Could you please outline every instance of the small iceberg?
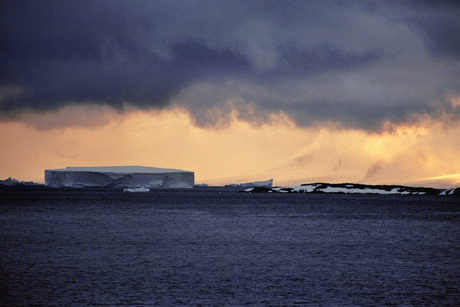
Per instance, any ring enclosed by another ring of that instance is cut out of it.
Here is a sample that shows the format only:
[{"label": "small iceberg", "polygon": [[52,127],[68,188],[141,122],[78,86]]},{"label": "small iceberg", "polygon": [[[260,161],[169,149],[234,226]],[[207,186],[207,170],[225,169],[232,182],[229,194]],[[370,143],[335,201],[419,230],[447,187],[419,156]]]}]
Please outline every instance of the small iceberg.
[{"label": "small iceberg", "polygon": [[143,187],[139,187],[141,188],[127,188],[122,191],[125,192],[148,192],[151,190]]}]

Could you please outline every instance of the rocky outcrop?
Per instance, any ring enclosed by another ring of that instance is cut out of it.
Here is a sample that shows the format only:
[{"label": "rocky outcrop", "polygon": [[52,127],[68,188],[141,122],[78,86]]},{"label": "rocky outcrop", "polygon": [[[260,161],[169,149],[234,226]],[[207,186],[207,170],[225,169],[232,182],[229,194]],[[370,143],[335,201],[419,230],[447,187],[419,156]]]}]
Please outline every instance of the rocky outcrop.
[{"label": "rocky outcrop", "polygon": [[304,184],[297,186],[293,186],[277,188],[249,188],[245,190],[245,192],[258,193],[312,193],[357,194],[375,194],[398,195],[439,195],[440,191],[433,188],[400,186],[394,185],[370,185],[346,183],[342,184],[320,183],[315,183],[311,184]]},{"label": "rocky outcrop", "polygon": [[0,186],[42,186],[42,184],[35,183],[30,181],[24,182],[26,181],[19,181],[10,177],[8,179],[4,180],[0,180]]},{"label": "rocky outcrop", "polygon": [[460,196],[460,188],[451,188],[453,189],[448,189],[440,193],[440,195],[453,196]]}]

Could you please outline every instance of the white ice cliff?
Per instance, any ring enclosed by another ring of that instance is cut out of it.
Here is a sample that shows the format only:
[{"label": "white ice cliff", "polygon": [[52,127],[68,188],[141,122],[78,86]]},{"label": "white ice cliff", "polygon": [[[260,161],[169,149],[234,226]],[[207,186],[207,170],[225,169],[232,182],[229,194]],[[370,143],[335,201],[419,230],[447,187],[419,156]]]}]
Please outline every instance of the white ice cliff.
[{"label": "white ice cliff", "polygon": [[256,187],[272,187],[273,183],[273,179],[269,179],[271,180],[261,181],[251,182],[247,183],[243,183],[239,184],[239,187],[245,188]]},{"label": "white ice cliff", "polygon": [[262,187],[271,188],[273,184],[273,179],[269,179],[271,180],[261,181],[250,182],[246,183],[234,184],[225,185],[225,187],[232,187],[247,188]]},{"label": "white ice cliff", "polygon": [[69,167],[62,169],[57,169],[45,170],[45,186],[54,188],[67,187],[105,187],[128,188],[193,188],[194,182],[194,172],[180,170],[138,166],[117,166],[115,167]]}]

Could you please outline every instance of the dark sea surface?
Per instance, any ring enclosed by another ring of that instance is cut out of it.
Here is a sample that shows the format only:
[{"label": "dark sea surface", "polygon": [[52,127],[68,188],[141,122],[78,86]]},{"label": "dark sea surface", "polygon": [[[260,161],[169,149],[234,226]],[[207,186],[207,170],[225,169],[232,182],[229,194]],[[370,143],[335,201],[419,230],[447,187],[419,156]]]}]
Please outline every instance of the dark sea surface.
[{"label": "dark sea surface", "polygon": [[38,188],[11,189],[1,188],[0,196],[0,306],[247,306],[460,306],[460,198],[441,196],[412,196],[300,194],[246,194],[217,189],[155,190],[148,193],[124,193],[120,190],[100,189],[57,190]]}]

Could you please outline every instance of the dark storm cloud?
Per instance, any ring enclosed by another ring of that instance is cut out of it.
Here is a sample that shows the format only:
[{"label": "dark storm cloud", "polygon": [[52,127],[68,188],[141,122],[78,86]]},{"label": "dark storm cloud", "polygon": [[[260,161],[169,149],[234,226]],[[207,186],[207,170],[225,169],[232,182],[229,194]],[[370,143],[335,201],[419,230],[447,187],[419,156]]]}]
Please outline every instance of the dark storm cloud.
[{"label": "dark storm cloud", "polygon": [[75,104],[106,104],[121,110],[128,105],[146,109],[171,106],[185,108],[196,125],[204,127],[226,126],[235,114],[241,119],[257,125],[273,120],[273,114],[285,114],[301,126],[320,126],[326,123],[336,127],[380,131],[388,123],[396,125],[416,122],[421,118],[436,118],[449,114],[458,119],[460,109],[447,100],[460,94],[460,8],[452,1],[393,1],[385,2],[375,1],[343,3],[339,1],[157,1],[7,1],[2,4],[0,15],[0,119],[10,120],[25,110],[44,112]]},{"label": "dark storm cloud", "polygon": [[[13,111],[19,108],[28,108],[38,111],[44,111],[60,107],[68,103],[89,102],[106,103],[120,108],[125,103],[133,104],[140,107],[164,106],[177,91],[194,80],[218,77],[222,70],[225,74],[248,69],[249,65],[245,58],[226,49],[214,49],[207,46],[203,42],[188,39],[170,44],[170,58],[164,59],[149,51],[144,43],[136,34],[143,35],[154,25],[149,21],[137,20],[136,16],[124,15],[121,6],[114,13],[109,3],[105,3],[107,11],[99,8],[94,12],[93,7],[80,4],[34,2],[11,5],[3,11],[1,56],[4,64],[1,73],[1,81],[4,86],[19,85],[26,89],[23,97],[2,101],[0,106],[3,112]],[[95,1],[92,5],[97,7],[99,2]]]},{"label": "dark storm cloud", "polygon": [[435,55],[444,56],[451,56],[459,60],[460,58],[460,20],[458,17],[460,10],[460,2],[451,0],[429,1],[431,0],[421,1],[412,1],[402,2],[406,9],[411,11],[402,18],[409,24],[414,23],[416,31],[420,31],[426,44],[428,49]]}]

